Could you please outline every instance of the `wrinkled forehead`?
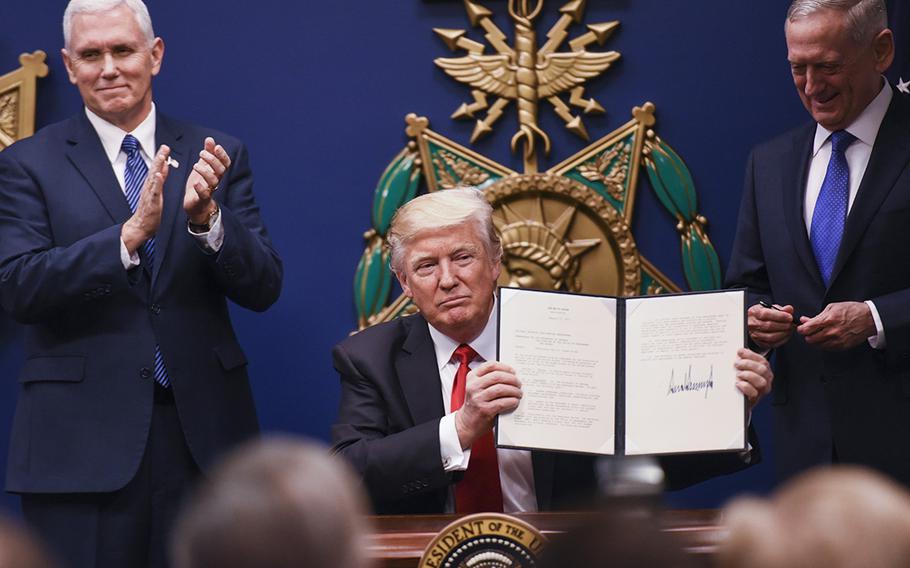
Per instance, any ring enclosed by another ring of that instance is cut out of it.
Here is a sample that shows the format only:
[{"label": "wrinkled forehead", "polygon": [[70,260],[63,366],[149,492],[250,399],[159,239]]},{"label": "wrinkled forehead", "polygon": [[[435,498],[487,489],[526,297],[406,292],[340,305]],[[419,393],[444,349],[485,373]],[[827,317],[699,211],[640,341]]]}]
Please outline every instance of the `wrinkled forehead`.
[{"label": "wrinkled forehead", "polygon": [[447,256],[459,251],[485,252],[484,241],[480,230],[476,223],[466,223],[456,226],[421,229],[404,243],[405,256],[409,258],[419,255]]},{"label": "wrinkled forehead", "polygon": [[787,23],[786,31],[786,40],[788,52],[788,57],[792,62],[796,59],[801,60],[818,61],[845,57],[854,52],[857,46],[847,27],[845,19],[837,15],[830,17],[822,17],[812,14]]}]

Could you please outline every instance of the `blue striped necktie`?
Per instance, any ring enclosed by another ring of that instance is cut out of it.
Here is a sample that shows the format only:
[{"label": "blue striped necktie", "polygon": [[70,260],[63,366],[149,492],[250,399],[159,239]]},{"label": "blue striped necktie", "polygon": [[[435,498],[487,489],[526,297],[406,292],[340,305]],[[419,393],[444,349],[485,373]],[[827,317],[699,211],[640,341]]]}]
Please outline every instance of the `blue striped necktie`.
[{"label": "blue striped necktie", "polygon": [[830,139],[832,148],[831,155],[824,180],[814,209],[810,231],[810,240],[817,264],[826,286],[829,285],[843,234],[847,215],[849,195],[849,168],[845,154],[846,150],[856,139],[853,135],[843,130],[832,132]]},{"label": "blue striped necktie", "polygon": [[[124,177],[124,190],[131,212],[135,212],[139,201],[140,194],[148,173],[148,168],[140,153],[140,146],[138,141],[134,136],[127,134],[122,142],[121,149],[127,156],[127,160]],[[160,348],[156,344],[154,375],[155,380],[164,387],[169,387],[170,383]],[[155,240],[153,236],[142,246],[151,269],[154,267],[155,245]]]}]

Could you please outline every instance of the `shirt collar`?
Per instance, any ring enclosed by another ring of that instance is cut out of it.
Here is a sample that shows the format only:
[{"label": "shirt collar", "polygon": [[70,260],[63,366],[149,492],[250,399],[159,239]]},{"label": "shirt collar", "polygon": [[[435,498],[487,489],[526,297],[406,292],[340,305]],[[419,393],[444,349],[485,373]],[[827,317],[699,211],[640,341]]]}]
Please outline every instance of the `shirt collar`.
[{"label": "shirt collar", "polygon": [[[479,354],[479,359],[483,361],[492,361],[496,359],[497,339],[496,321],[497,303],[495,296],[488,322],[479,336],[467,344]],[[429,330],[434,346],[438,366],[440,370],[451,361],[453,353],[460,343],[447,336],[428,323]]]},{"label": "shirt collar", "polygon": [[[864,143],[871,147],[873,146],[879,129],[893,97],[892,89],[887,80],[884,80],[884,85],[877,96],[873,100],[862,112],[845,130]],[[813,156],[817,154],[820,149],[830,136],[832,132],[819,124],[817,127],[814,141]]]},{"label": "shirt collar", "polygon": [[151,110],[145,119],[131,132],[127,132],[100,117],[85,106],[85,111],[88,119],[99,136],[108,160],[112,163],[116,160],[121,150],[122,141],[127,134],[132,134],[138,141],[141,149],[147,157],[155,156],[155,140],[156,108],[153,102]]}]

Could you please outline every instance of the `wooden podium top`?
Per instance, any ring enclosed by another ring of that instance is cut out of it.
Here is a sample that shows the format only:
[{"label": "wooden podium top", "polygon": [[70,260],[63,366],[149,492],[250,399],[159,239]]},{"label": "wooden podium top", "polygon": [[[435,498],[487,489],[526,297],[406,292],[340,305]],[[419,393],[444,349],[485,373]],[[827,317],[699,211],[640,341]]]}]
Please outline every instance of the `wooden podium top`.
[{"label": "wooden podium top", "polygon": [[[369,540],[370,555],[378,561],[378,565],[385,568],[412,568],[417,565],[427,545],[446,526],[457,519],[459,515],[422,515],[418,516],[376,516],[370,518],[374,531]],[[717,522],[718,510],[667,510],[659,514],[663,530],[674,534],[683,544],[684,550],[708,566],[722,536],[721,530]],[[534,526],[546,535],[562,533],[596,514],[594,513],[526,513],[513,515]]]}]

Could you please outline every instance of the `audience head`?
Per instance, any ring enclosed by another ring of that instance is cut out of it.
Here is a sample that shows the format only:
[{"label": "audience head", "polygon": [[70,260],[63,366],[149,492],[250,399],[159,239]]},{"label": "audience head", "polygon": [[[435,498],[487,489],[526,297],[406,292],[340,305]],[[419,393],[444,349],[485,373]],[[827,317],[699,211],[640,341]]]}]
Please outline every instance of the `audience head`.
[{"label": "audience head", "polygon": [[360,486],[344,464],[321,446],[291,439],[272,439],[249,443],[228,456],[198,490],[182,514],[173,532],[173,554],[175,568],[300,568],[364,568],[370,565],[365,546],[367,535],[366,502]]},{"label": "audience head", "polygon": [[769,499],[745,498],[735,500],[724,509],[724,522],[730,533],[719,551],[720,566],[724,568],[793,568],[810,566],[839,567],[890,568],[910,566],[910,493],[895,482],[874,471],[854,466],[838,466],[812,470],[787,483]]},{"label": "audience head", "polygon": [[34,536],[22,526],[9,520],[0,517],[0,568],[54,568],[58,566],[45,551]]},{"label": "audience head", "polygon": [[582,526],[552,538],[543,551],[540,564],[541,568],[687,568],[693,566],[693,561],[673,536],[660,528],[658,517],[643,509],[637,508],[614,507],[597,514]]}]

